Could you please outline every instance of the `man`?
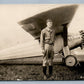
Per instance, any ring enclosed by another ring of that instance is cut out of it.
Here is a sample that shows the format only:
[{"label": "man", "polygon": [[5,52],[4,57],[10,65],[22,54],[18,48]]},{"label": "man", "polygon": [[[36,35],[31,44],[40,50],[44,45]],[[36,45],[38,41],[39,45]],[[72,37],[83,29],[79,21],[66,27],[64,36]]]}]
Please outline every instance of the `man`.
[{"label": "man", "polygon": [[[44,53],[43,60],[43,67],[44,79],[47,79],[47,77],[51,77],[52,73],[53,66],[52,68],[53,63],[54,49],[53,49],[55,37],[54,39],[55,35],[55,33],[53,29],[53,23],[51,19],[47,19],[46,24],[48,26],[41,31],[40,42],[42,50],[43,55]],[[49,76],[47,76],[47,64],[49,67]]]}]

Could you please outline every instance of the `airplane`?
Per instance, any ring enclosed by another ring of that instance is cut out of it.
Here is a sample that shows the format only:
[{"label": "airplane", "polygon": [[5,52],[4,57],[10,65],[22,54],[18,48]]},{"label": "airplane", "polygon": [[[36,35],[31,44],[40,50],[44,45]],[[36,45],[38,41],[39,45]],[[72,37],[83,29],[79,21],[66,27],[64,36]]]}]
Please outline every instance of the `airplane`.
[{"label": "airplane", "polygon": [[[40,41],[40,34],[42,29],[46,27],[46,21],[48,18],[52,19],[53,23],[53,28],[56,32],[55,37],[56,37],[54,47],[54,53],[55,51],[54,56],[55,54],[54,58],[54,62],[66,62],[64,63],[68,66],[75,66],[78,62],[79,61],[81,61],[81,59],[79,60],[79,56],[73,56],[75,55],[71,53],[71,50],[75,49],[80,46],[82,48],[81,46],[82,42],[82,38],[80,37],[83,36],[79,33],[78,37],[76,34],[76,36],[71,34],[72,35],[68,35],[68,28],[71,22],[72,21],[76,11],[78,7],[78,5],[67,5],[69,6],[64,6],[56,8],[50,9],[52,10],[45,11],[41,13],[35,15],[29,18],[23,20],[17,23],[24,29],[24,30],[32,35],[35,39],[36,40],[38,40],[37,45],[38,43],[38,47],[39,51],[38,50],[34,48],[35,43],[32,43],[32,45],[28,45],[28,43],[20,45],[18,45],[14,47],[12,47],[6,50],[2,50],[0,53],[0,61],[1,59],[0,63],[8,63],[5,61],[5,62],[1,60],[7,60],[8,60],[10,64],[10,62],[22,63],[22,60],[24,65],[25,62],[23,61],[27,61],[28,64],[37,64],[42,63],[42,59],[43,55],[41,51],[41,49],[39,45],[41,45],[38,42],[41,42]],[[32,52],[33,49],[35,49],[34,51],[37,53]],[[18,59],[18,62],[16,62],[16,59]],[[25,47],[23,50],[24,45]],[[30,47],[30,49],[27,48]],[[80,49],[82,50],[84,49]],[[12,60],[9,60],[10,59]]]}]

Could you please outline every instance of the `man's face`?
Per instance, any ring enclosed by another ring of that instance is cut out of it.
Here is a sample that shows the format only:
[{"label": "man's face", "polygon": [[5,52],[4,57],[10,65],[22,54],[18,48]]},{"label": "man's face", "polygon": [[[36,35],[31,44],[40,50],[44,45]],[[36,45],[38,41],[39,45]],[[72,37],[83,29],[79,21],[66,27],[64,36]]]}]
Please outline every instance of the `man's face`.
[{"label": "man's face", "polygon": [[47,22],[47,27],[52,28],[53,24],[53,22]]}]

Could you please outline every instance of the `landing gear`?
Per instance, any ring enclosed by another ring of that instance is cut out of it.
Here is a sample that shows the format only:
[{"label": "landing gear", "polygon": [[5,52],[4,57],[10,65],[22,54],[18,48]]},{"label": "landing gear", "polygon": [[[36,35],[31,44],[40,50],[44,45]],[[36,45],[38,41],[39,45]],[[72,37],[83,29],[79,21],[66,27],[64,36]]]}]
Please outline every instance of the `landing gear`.
[{"label": "landing gear", "polygon": [[76,65],[77,64],[77,60],[75,56],[71,55],[69,55],[65,57],[65,62],[66,66],[72,67]]},{"label": "landing gear", "polygon": [[64,59],[63,57],[64,62],[66,65],[67,66],[72,67],[76,65],[77,64],[77,60],[75,56],[71,55],[71,54],[68,44],[68,34],[67,27],[68,23],[64,24],[63,25],[63,35],[64,45],[63,49]]}]

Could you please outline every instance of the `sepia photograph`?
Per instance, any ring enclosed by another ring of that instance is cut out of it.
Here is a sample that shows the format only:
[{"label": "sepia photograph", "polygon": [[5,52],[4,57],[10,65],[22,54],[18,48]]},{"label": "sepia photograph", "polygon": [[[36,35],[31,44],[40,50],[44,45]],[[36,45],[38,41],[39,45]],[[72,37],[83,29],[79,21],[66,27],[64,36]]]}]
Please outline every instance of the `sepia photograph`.
[{"label": "sepia photograph", "polygon": [[84,80],[84,10],[84,4],[0,4],[0,81],[35,81],[39,80],[41,81],[66,80]]}]

